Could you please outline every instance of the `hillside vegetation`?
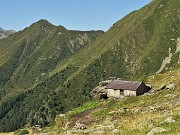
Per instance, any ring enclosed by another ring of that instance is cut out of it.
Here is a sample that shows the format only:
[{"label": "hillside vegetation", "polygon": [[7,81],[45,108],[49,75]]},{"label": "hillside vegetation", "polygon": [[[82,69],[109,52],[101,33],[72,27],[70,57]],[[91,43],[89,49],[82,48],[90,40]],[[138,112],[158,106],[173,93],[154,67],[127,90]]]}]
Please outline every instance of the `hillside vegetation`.
[{"label": "hillside vegetation", "polygon": [[[47,133],[51,135],[76,134],[83,134],[98,135],[102,134],[107,135],[111,134],[118,135],[143,135],[152,133],[173,135],[177,135],[180,131],[180,92],[180,77],[179,79],[180,72],[180,68],[176,69],[163,74],[155,75],[148,77],[146,84],[147,83],[152,85],[153,89],[144,95],[133,97],[128,97],[121,99],[115,99],[99,100],[90,101],[85,103],[81,106],[70,111],[65,114],[60,114],[56,116],[55,123],[48,127],[43,128],[43,131],[39,131],[36,129],[28,129],[32,134],[36,134]],[[176,88],[170,90],[166,89],[160,90],[154,90],[163,84],[166,85],[170,82],[176,82]],[[86,129],[78,129],[74,126],[78,123],[85,125]]]},{"label": "hillside vegetation", "polygon": [[53,122],[57,114],[66,112],[78,106],[87,101],[91,100],[90,92],[101,80],[105,80],[113,75],[124,79],[133,80],[144,80],[150,75],[157,73],[162,73],[178,67],[180,60],[180,51],[179,46],[180,40],[180,0],[175,0],[171,1],[167,0],[153,0],[151,3],[139,10],[133,12],[114,24],[107,32],[97,31],[71,31],[61,26],[54,26],[45,20],[41,20],[22,31],[20,31],[4,39],[0,40],[0,125],[0,131],[13,131],[24,126],[31,126],[38,124],[44,126]]},{"label": "hillside vegetation", "polygon": [[[60,100],[58,96],[54,97],[55,93],[55,89],[64,82],[69,75],[73,73],[76,68],[75,66],[67,65],[61,63],[76,53],[78,53],[80,49],[87,47],[92,42],[101,35],[103,34],[103,31],[74,31],[68,30],[61,26],[55,26],[51,24],[45,20],[40,20],[24,30],[19,32],[4,39],[0,40],[0,108],[0,131],[12,131],[27,124],[31,126],[36,123],[41,123],[45,125],[53,120],[57,112],[64,110],[58,102],[54,103],[57,97],[59,101]],[[54,74],[50,76],[49,73],[61,65],[63,65],[63,69],[58,73]],[[61,95],[62,99],[64,98],[64,95]],[[47,106],[45,107],[43,110],[43,106]],[[39,108],[42,107],[42,110]],[[40,114],[43,112],[44,114]]]},{"label": "hillside vegetation", "polygon": [[[148,78],[146,83],[151,84],[153,88],[161,86],[163,84],[167,85],[170,82],[175,82],[176,86],[175,90],[169,90],[165,89],[160,91],[151,91],[147,94],[141,96],[135,97],[128,97],[123,99],[115,100],[111,99],[98,101],[93,101],[85,103],[84,105],[70,111],[63,118],[61,115],[57,115],[55,125],[45,129],[46,132],[50,132],[55,131],[56,134],[65,134],[69,133],[74,134],[95,134],[93,135],[100,134],[123,134],[130,135],[135,134],[139,135],[141,134],[143,135],[149,133],[153,129],[159,127],[165,130],[160,134],[168,134],[177,135],[180,131],[180,92],[179,94],[180,88],[180,77],[179,79],[180,72],[180,68],[179,68],[172,71],[162,74],[152,76]],[[83,130],[78,130],[72,127],[78,122],[85,124],[87,129]]]}]

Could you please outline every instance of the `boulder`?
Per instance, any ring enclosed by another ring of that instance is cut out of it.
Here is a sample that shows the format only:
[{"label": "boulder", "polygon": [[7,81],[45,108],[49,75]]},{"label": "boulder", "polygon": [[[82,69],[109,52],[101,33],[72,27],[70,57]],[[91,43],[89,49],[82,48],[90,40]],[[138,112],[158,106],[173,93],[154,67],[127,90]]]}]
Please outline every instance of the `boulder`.
[{"label": "boulder", "polygon": [[176,121],[171,117],[169,117],[162,122],[160,124],[168,123],[172,123]]},{"label": "boulder", "polygon": [[158,111],[157,110],[157,108],[152,106],[149,106],[150,112]]},{"label": "boulder", "polygon": [[97,86],[97,87],[93,89],[90,93],[91,96],[95,99],[101,99],[102,95],[104,97],[107,93],[107,89],[104,88],[106,87]]},{"label": "boulder", "polygon": [[66,114],[59,114],[59,117],[64,117],[62,118],[66,117]]},{"label": "boulder", "polygon": [[169,83],[166,87],[166,89],[173,90],[174,90],[176,86],[175,83]]},{"label": "boulder", "polygon": [[157,87],[157,91],[159,91],[165,89],[166,87],[163,83],[158,89]]},{"label": "boulder", "polygon": [[76,123],[74,127],[74,128],[82,130],[86,129],[86,126],[84,124],[80,123]]},{"label": "boulder", "polygon": [[155,133],[159,133],[167,131],[166,129],[159,127],[155,127],[157,128],[153,128],[149,133],[148,131],[147,135],[153,135]]}]

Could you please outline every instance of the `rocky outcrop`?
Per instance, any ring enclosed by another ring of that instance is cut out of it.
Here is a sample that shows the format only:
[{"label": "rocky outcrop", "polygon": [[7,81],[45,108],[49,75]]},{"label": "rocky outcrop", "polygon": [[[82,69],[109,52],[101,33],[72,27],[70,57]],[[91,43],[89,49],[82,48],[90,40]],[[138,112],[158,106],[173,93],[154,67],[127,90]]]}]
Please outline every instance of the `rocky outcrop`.
[{"label": "rocky outcrop", "polygon": [[4,38],[10,35],[11,34],[15,33],[15,31],[13,30],[3,30],[0,26],[0,39]]},{"label": "rocky outcrop", "polygon": [[160,91],[166,89],[170,90],[174,90],[176,88],[176,84],[172,82],[169,82],[167,85],[163,84],[158,87],[150,89],[152,90],[148,92],[150,93],[146,93],[145,95],[150,95],[154,93],[155,92]]},{"label": "rocky outcrop", "polygon": [[86,129],[86,126],[84,124],[80,123],[76,123],[74,127],[75,129],[79,129],[82,130]]},{"label": "rocky outcrop", "polygon": [[169,117],[162,122],[160,124],[168,123],[172,123],[176,121],[171,117]]},{"label": "rocky outcrop", "polygon": [[175,83],[171,83],[171,81],[166,87],[166,89],[173,90],[174,90],[176,86]]},{"label": "rocky outcrop", "polygon": [[167,131],[166,130],[166,129],[159,127],[155,127],[157,128],[153,128],[150,132],[149,131],[147,135],[152,135],[156,133],[159,133]]},{"label": "rocky outcrop", "polygon": [[90,92],[92,93],[90,93],[93,98],[96,99],[106,99],[107,97],[107,89],[105,89],[106,85],[111,82],[113,81],[111,80],[104,80],[106,81],[102,81],[98,84],[100,85],[96,87]]},{"label": "rocky outcrop", "polygon": [[104,87],[98,86],[92,90],[90,94],[94,99],[101,99],[102,95],[107,95],[107,88],[106,90],[104,85]]}]

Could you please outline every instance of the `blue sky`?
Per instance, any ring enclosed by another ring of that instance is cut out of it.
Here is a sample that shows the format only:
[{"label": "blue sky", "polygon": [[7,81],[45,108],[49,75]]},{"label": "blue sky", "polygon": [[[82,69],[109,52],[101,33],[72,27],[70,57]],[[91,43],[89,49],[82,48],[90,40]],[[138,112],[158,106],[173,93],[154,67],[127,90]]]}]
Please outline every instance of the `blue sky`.
[{"label": "blue sky", "polygon": [[68,29],[75,30],[96,30],[98,29],[106,31],[116,22],[131,11],[136,10],[142,7],[153,0],[0,0],[0,27],[6,29],[21,30],[35,22],[41,19],[45,19],[55,25],[60,25],[64,26]]}]

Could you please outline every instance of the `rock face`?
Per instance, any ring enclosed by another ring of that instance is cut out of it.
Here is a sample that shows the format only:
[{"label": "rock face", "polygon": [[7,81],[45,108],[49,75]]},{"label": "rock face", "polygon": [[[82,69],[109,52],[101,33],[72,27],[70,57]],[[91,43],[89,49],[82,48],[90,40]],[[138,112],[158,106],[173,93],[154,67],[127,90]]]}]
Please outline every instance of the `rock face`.
[{"label": "rock face", "polygon": [[0,39],[4,38],[10,35],[11,34],[15,33],[15,31],[13,30],[3,30],[0,26]]}]

